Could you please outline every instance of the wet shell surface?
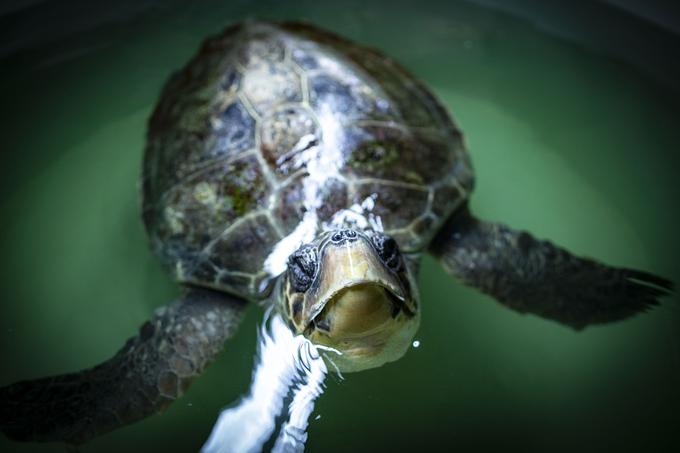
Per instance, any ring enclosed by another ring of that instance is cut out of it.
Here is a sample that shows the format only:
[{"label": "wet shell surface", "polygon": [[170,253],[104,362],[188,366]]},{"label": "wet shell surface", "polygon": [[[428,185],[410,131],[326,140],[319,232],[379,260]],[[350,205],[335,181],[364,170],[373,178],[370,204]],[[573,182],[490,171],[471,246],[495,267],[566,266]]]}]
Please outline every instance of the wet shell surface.
[{"label": "wet shell surface", "polygon": [[380,53],[304,23],[255,23],[236,25],[207,40],[196,56],[167,82],[150,122],[142,179],[144,221],[155,250],[180,281],[215,288],[256,300],[268,295],[273,277],[284,271],[287,257],[301,244],[327,228],[346,227],[381,229],[394,237],[405,253],[422,251],[447,216],[465,200],[473,185],[473,173],[460,131],[433,95],[401,66]]}]

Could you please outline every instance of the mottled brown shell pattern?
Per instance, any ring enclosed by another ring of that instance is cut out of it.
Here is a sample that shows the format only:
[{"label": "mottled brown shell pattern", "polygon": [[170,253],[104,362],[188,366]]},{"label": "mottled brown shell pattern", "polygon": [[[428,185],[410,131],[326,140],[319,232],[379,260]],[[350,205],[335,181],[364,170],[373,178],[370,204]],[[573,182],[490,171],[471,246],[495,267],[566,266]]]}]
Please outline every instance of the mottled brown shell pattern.
[{"label": "mottled brown shell pattern", "polygon": [[270,288],[271,277],[265,270],[265,261],[277,243],[292,233],[311,209],[320,230],[337,220],[339,212],[371,202],[368,208],[407,253],[422,250],[448,215],[465,200],[473,185],[472,169],[459,131],[432,94],[396,63],[381,54],[314,27],[296,23],[246,23],[226,29],[223,33],[206,41],[197,56],[170,79],[151,118],[143,169],[143,218],[155,250],[181,281],[219,289],[253,299],[264,297]]}]

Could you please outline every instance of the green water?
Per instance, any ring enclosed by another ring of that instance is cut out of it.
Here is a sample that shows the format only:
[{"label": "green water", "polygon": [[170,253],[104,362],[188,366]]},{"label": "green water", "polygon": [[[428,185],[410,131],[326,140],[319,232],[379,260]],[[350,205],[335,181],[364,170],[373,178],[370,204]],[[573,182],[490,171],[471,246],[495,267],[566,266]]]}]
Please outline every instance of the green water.
[{"label": "green water", "polygon": [[[138,215],[137,185],[146,121],[165,78],[191,56],[203,37],[243,17],[305,18],[381,49],[400,60],[435,90],[465,130],[479,182],[471,205],[478,215],[526,229],[572,249],[618,265],[640,268],[680,281],[677,188],[680,100],[627,66],[543,34],[527,23],[465,4],[383,7],[376,3],[332,8],[317,1],[248,3],[223,1],[155,12],[129,24],[116,24],[82,37],[81,51],[27,54],[0,71],[2,147],[0,219],[2,313],[0,317],[1,383],[84,368],[110,357],[157,306],[169,301],[177,290],[149,252]],[[554,323],[517,314],[448,278],[433,259],[426,258],[421,271],[422,326],[416,337],[422,345],[397,362],[341,380],[329,379],[310,426],[308,452],[418,450],[427,446],[456,451],[515,449],[526,451],[639,450],[680,445],[680,314],[677,295],[651,312],[621,323],[575,333]],[[240,332],[207,373],[168,412],[94,440],[81,451],[194,451],[205,441],[220,408],[248,389],[261,310],[252,306]],[[61,445],[14,444],[0,439],[0,451],[62,452]]]}]

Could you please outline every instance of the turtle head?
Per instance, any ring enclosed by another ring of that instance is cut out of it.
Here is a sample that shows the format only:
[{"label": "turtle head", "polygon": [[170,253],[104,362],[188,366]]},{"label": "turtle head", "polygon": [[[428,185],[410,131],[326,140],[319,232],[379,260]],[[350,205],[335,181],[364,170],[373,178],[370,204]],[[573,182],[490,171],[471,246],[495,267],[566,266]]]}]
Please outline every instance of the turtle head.
[{"label": "turtle head", "polygon": [[401,357],[410,345],[419,323],[419,308],[413,276],[394,239],[382,233],[371,231],[365,232],[348,229],[323,232],[311,243],[302,246],[290,256],[283,284],[284,296],[284,311],[297,333],[302,334],[315,344],[337,349],[342,354],[331,358],[333,362],[344,373],[376,367]]}]

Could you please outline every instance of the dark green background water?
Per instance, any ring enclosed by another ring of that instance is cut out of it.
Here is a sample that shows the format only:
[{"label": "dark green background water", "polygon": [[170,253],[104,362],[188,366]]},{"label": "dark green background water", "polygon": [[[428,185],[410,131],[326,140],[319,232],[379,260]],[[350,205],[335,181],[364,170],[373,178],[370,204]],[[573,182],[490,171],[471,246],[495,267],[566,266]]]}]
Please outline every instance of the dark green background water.
[{"label": "dark green background water", "polygon": [[[2,133],[0,224],[1,357],[0,386],[23,379],[80,369],[110,357],[157,306],[171,300],[177,289],[149,253],[138,213],[137,186],[146,120],[166,77],[190,57],[204,37],[243,17],[305,18],[383,50],[405,64],[439,95],[465,130],[479,180],[472,206],[478,215],[508,223],[610,263],[644,269],[680,281],[677,190],[680,102],[677,94],[651,81],[636,69],[542,33],[528,23],[463,3],[385,6],[358,1],[343,7],[312,2],[212,2],[159,10],[74,37],[69,41],[0,62],[0,129]],[[659,308],[628,321],[575,333],[554,323],[515,313],[448,278],[433,259],[426,258],[421,273],[423,315],[419,346],[398,362],[339,380],[330,378],[311,423],[308,451],[418,450],[427,446],[444,450],[479,450],[570,451],[671,449],[680,445],[680,314],[676,295]],[[240,332],[207,373],[166,413],[92,441],[82,451],[193,451],[206,439],[220,408],[248,389],[261,310],[252,306]],[[0,451],[64,451],[60,445],[14,444],[0,439]]]}]

